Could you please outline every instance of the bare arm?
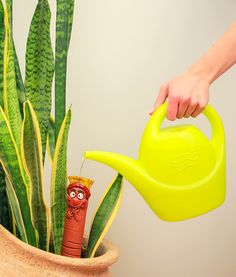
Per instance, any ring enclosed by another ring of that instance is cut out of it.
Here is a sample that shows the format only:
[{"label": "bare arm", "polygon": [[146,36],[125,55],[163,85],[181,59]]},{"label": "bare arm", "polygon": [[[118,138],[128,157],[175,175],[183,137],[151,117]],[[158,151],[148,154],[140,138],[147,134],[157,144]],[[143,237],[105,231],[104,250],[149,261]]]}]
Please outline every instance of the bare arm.
[{"label": "bare arm", "polygon": [[174,120],[177,118],[188,117],[190,116],[195,117],[203,111],[208,102],[209,96],[209,85],[233,65],[236,63],[236,23],[235,21],[226,32],[200,59],[184,72],[161,86],[159,93],[153,108],[149,113],[150,115],[162,104],[168,99],[167,118],[170,120]]}]

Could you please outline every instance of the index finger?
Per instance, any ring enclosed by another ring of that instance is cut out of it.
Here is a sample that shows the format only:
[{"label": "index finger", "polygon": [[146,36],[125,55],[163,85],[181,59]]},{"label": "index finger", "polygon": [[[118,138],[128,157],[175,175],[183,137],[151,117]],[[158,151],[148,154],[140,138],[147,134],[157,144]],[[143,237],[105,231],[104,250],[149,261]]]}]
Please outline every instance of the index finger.
[{"label": "index finger", "polygon": [[166,85],[164,85],[160,87],[160,89],[158,97],[157,97],[154,105],[152,109],[149,113],[151,116],[157,108],[165,102],[168,96],[168,86]]}]

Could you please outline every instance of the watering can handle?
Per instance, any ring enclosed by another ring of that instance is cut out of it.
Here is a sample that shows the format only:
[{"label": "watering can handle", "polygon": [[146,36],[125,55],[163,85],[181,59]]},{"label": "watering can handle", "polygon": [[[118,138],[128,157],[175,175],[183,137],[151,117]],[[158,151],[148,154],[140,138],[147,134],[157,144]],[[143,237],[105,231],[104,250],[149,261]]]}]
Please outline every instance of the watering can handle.
[{"label": "watering can handle", "polygon": [[[224,143],[224,129],[223,124],[220,118],[220,117],[216,111],[212,106],[208,104],[205,108],[203,112],[204,115],[206,116],[210,123],[212,127],[212,137],[211,139],[212,145],[213,143],[216,148],[219,143],[225,144]],[[165,103],[159,107],[153,115],[152,117],[153,122],[152,123],[157,129],[157,133],[159,133],[161,124],[164,119],[166,115],[167,109],[167,103]]]}]

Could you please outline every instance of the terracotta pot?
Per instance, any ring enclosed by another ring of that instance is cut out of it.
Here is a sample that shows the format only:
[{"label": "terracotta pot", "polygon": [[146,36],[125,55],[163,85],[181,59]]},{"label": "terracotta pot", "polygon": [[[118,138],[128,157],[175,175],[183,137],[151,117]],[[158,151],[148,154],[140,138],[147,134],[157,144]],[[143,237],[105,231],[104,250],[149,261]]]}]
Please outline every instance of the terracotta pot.
[{"label": "terracotta pot", "polygon": [[110,277],[111,275],[109,268],[112,264],[116,262],[118,258],[118,251],[117,247],[107,240],[103,240],[103,241],[98,249],[94,258],[79,258],[81,259],[67,257],[58,255],[44,251],[27,244],[17,238],[1,225],[0,226],[0,276],[15,277],[34,277],[38,276],[42,277],[47,276],[54,277],[73,276],[80,277],[89,276]]}]

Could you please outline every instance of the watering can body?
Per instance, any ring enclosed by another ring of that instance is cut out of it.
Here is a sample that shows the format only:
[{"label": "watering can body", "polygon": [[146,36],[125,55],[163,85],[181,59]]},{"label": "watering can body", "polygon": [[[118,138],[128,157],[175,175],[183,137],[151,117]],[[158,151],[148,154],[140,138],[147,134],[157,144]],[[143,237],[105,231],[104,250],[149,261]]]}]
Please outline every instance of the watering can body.
[{"label": "watering can body", "polygon": [[225,198],[225,185],[226,181],[225,162],[225,142],[223,125],[217,112],[208,104],[203,113],[210,121],[212,128],[212,138],[209,140],[199,129],[192,125],[181,125],[164,128],[159,128],[166,114],[167,105],[163,104],[151,117],[144,131],[141,141],[138,158],[137,160],[118,154],[110,152],[92,151],[85,152],[84,156],[86,158],[98,161],[108,165],[115,169],[127,179],[129,183],[133,185],[142,196],[154,212],[162,219],[168,221],[179,221],[198,216],[216,208],[224,202]]}]

